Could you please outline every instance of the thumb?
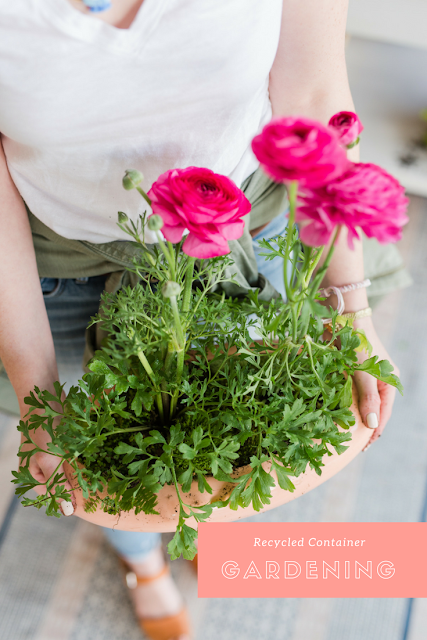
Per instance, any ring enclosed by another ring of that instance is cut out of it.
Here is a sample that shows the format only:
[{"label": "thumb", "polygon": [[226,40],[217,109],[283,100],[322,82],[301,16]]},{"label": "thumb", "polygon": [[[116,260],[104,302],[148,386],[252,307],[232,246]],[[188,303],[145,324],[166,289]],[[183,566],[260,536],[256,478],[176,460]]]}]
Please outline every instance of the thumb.
[{"label": "thumb", "polygon": [[365,372],[358,371],[354,373],[354,378],[358,392],[359,398],[359,409],[364,425],[374,431],[379,426],[381,401],[378,387],[377,380]]}]

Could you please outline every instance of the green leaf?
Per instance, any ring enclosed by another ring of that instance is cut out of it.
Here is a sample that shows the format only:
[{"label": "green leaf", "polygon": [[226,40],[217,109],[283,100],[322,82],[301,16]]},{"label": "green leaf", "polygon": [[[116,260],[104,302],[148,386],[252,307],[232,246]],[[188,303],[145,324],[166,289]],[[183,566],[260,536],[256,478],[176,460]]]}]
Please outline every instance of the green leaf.
[{"label": "green leaf", "polygon": [[114,480],[116,479],[111,480],[108,484],[108,493],[111,495],[118,494],[119,496],[124,493],[130,481],[128,478],[126,478],[122,480]]},{"label": "green leaf", "polygon": [[118,379],[115,385],[115,390],[118,395],[119,395],[123,394],[127,392],[129,388],[129,383],[125,376],[123,376]]},{"label": "green leaf", "polygon": [[195,429],[194,428],[192,436],[194,445],[194,447],[197,451],[199,443],[201,442],[203,438],[204,432],[202,427],[199,427]]},{"label": "green leaf", "polygon": [[24,402],[28,405],[36,408],[43,409],[45,405],[41,403],[35,396],[33,392],[34,391],[30,391],[30,396],[24,398]]},{"label": "green leaf", "polygon": [[198,552],[194,541],[197,539],[197,531],[184,524],[177,530],[173,538],[168,545],[168,552],[172,560],[178,559],[182,554],[185,559],[192,560]]},{"label": "green leaf", "polygon": [[[220,469],[216,465],[216,470],[213,474],[214,478],[222,482],[233,482],[231,483],[237,482],[237,480],[230,477],[231,476]],[[213,472],[213,465],[213,463],[211,466]]]},{"label": "green leaf", "polygon": [[248,473],[240,476],[237,486],[233,490],[229,498],[229,507],[233,510],[237,510],[239,506],[245,506],[245,502],[242,499],[242,494],[251,475],[252,474]]},{"label": "green leaf", "polygon": [[391,373],[394,369],[390,362],[383,360],[377,362],[378,356],[373,356],[362,363],[356,366],[355,370],[367,372],[378,379],[397,388],[403,396],[403,387],[399,379],[396,375]]},{"label": "green leaf", "polygon": [[156,430],[149,431],[150,437],[148,437],[144,438],[144,445],[148,446],[152,444],[162,444],[166,445],[166,441],[165,439],[160,432]]},{"label": "green leaf", "polygon": [[372,346],[367,337],[363,329],[354,329],[355,333],[356,333],[360,340],[360,344],[355,350],[359,352],[363,351],[367,352],[370,357],[372,353]]},{"label": "green leaf", "polygon": [[122,455],[134,453],[140,453],[139,450],[132,446],[126,443],[122,442],[120,444],[115,447],[114,452],[119,455]]},{"label": "green leaf", "polygon": [[189,491],[190,491],[193,478],[193,466],[190,464],[187,470],[181,474],[179,478],[178,477],[178,481],[182,486],[182,490],[185,494]]},{"label": "green leaf", "polygon": [[197,470],[198,486],[198,490],[202,493],[206,490],[209,494],[213,494],[211,493],[213,492],[211,487],[207,481],[203,473]]},{"label": "green leaf", "polygon": [[136,416],[138,417],[142,414],[143,401],[141,392],[138,390],[133,400],[131,405],[131,409],[134,411]]},{"label": "green leaf", "polygon": [[172,425],[170,429],[170,438],[169,443],[171,446],[175,446],[183,440],[185,436],[185,434],[181,429],[180,425]]},{"label": "green leaf", "polygon": [[62,457],[66,455],[66,451],[61,447],[51,442],[47,442],[47,448],[49,452],[50,452],[54,455],[60,457]]},{"label": "green leaf", "polygon": [[128,467],[130,476],[131,475],[135,475],[136,474],[142,469],[147,466],[148,461],[144,459],[145,460],[138,460],[131,463],[130,463]]},{"label": "green leaf", "polygon": [[238,419],[235,414],[229,413],[225,413],[221,415],[221,421],[225,424],[230,428],[240,429],[240,424]]},{"label": "green leaf", "polygon": [[350,407],[352,403],[352,379],[349,375],[346,381],[340,394],[340,398],[339,407],[344,408]]},{"label": "green leaf", "polygon": [[88,368],[93,372],[97,374],[105,375],[107,376],[111,374],[112,372],[109,366],[104,362],[100,360],[93,360],[88,364]]},{"label": "green leaf", "polygon": [[181,443],[178,448],[181,453],[183,454],[183,458],[186,460],[191,460],[195,457],[197,452],[186,444],[185,443]]},{"label": "green leaf", "polygon": [[281,489],[286,490],[292,492],[295,490],[295,486],[289,478],[290,473],[292,476],[291,470],[284,467],[273,460],[273,467],[276,473],[279,485]]},{"label": "green leaf", "polygon": [[271,498],[270,489],[275,486],[274,480],[270,474],[261,466],[259,466],[258,471],[258,476],[261,493],[266,496],[269,495]]}]

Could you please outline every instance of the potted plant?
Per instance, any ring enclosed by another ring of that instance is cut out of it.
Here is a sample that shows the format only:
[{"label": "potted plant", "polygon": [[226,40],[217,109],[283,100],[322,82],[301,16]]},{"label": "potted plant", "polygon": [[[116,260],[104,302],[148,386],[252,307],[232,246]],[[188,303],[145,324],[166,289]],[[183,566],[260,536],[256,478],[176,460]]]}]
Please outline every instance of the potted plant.
[{"label": "potted plant", "polygon": [[[32,439],[32,429],[45,428],[52,440],[48,448],[63,466],[77,493],[81,516],[100,524],[133,530],[177,530],[168,548],[172,558],[194,556],[197,523],[207,519],[228,520],[287,501],[291,492],[308,490],[301,479],[320,477],[330,458],[337,459],[351,444],[351,427],[355,424],[352,375],[360,369],[402,390],[390,364],[373,356],[358,365],[357,350],[371,351],[366,336],[338,311],[321,304],[325,296],[319,288],[334,251],[334,243],[343,225],[348,229],[350,243],[360,229],[383,240],[397,240],[405,220],[406,200],[400,185],[377,166],[349,163],[336,129],[306,119],[286,118],[270,123],[253,142],[254,153],[273,178],[287,183],[290,207],[287,235],[260,242],[269,258],[280,256],[285,262],[284,276],[287,298],[262,301],[256,290],[242,297],[227,297],[220,287],[233,269],[227,241],[240,238],[250,206],[243,193],[229,179],[202,168],[172,169],[161,176],[147,194],[141,189],[142,175],[135,171],[125,172],[124,188],[136,188],[151,207],[153,214],[141,217],[137,224],[120,212],[118,224],[142,249],[132,268],[140,283],[103,296],[102,311],[92,322],[101,324],[109,337],[89,364],[89,370],[64,400],[60,383],[55,384],[56,395],[36,388],[26,400],[30,408],[27,420],[19,423],[25,442],[20,451],[21,467],[13,476],[20,496],[37,485],[28,468],[30,458],[39,449]],[[71,498],[64,486],[67,477],[58,471],[51,476],[42,495],[22,500],[24,505],[45,506],[48,515],[59,515],[59,500]],[[352,458],[370,438],[369,430],[364,430]],[[157,236],[157,245],[145,242],[145,227]],[[340,463],[329,470],[329,476],[340,467]]]}]

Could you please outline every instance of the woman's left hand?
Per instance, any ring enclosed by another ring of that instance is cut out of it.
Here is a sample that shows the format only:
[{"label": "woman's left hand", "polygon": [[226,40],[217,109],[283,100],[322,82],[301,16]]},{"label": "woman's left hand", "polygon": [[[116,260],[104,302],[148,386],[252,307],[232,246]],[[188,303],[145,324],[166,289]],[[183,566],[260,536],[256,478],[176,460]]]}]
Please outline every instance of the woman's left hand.
[{"label": "woman's left hand", "polygon": [[[359,410],[364,424],[372,428],[375,424],[379,425],[373,430],[372,436],[364,450],[379,438],[385,427],[391,415],[396,392],[395,388],[377,379],[365,372],[355,372],[354,378],[358,392],[359,398]],[[399,376],[399,370],[391,359],[378,336],[375,329],[371,318],[362,318],[354,322],[354,328],[362,329],[365,333],[368,340],[372,346],[372,355],[377,355],[381,361],[386,359],[393,365],[395,374]],[[359,353],[359,362],[362,362],[370,356],[364,351]]]}]

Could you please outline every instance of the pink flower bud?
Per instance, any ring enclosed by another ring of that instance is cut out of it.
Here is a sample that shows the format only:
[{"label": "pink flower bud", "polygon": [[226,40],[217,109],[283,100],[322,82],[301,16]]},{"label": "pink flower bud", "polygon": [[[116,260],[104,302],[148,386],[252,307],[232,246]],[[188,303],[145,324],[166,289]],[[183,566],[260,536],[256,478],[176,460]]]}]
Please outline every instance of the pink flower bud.
[{"label": "pink flower bud", "polygon": [[333,115],[329,122],[329,125],[338,135],[342,145],[350,148],[354,146],[358,143],[360,134],[363,130],[363,126],[356,113],[343,111]]}]

